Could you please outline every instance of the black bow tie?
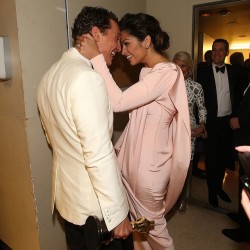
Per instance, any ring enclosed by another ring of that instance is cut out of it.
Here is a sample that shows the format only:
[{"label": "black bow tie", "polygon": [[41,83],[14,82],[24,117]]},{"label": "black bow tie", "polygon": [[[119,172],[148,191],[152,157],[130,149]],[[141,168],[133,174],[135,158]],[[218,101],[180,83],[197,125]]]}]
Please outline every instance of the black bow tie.
[{"label": "black bow tie", "polygon": [[216,66],[215,69],[216,67],[216,72],[222,71],[220,72],[224,73],[225,71],[225,66],[220,67]]}]

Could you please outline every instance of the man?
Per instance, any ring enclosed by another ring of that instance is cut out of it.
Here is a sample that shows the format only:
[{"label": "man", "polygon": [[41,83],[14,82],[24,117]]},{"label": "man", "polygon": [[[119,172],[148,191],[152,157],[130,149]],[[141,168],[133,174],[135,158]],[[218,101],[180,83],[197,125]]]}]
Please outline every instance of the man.
[{"label": "man", "polygon": [[248,79],[247,70],[244,66],[244,56],[242,52],[234,52],[230,57],[230,62],[232,66],[232,68],[235,74],[237,74],[238,78],[237,85],[234,87],[236,87],[234,95],[236,104],[238,107],[242,99],[244,91],[248,85],[249,81]]},{"label": "man", "polygon": [[[60,214],[65,220],[65,230],[67,242],[71,250],[86,249],[84,234],[84,224],[88,216],[95,215],[100,219],[104,218],[106,224],[109,231],[113,229],[115,238],[126,238],[132,231],[130,223],[127,218],[128,212],[128,205],[124,188],[122,184],[115,154],[111,141],[113,114],[109,101],[104,81],[102,77],[92,69],[90,61],[84,57],[73,47],[64,53],[59,61],[52,66],[43,77],[38,87],[37,100],[43,126],[49,143],[53,151],[52,200],[52,212],[55,205]],[[75,20],[72,30],[72,36],[75,43],[76,36],[91,33],[97,42],[99,49],[104,56],[107,64],[111,65],[113,57],[121,49],[119,41],[119,30],[117,17],[111,12],[103,8],[95,7],[84,7]],[[123,249],[118,240],[114,240],[107,249]]]},{"label": "man", "polygon": [[[245,91],[236,116],[232,117],[230,120],[230,125],[234,132],[234,146],[239,146],[250,145],[250,88],[250,83]],[[250,237],[249,233],[250,229],[250,223],[248,218],[241,204],[240,199],[242,190],[242,186],[240,183],[239,195],[238,206],[239,208],[237,213],[229,213],[228,216],[233,220],[239,224],[239,227],[234,229],[222,229],[222,233],[229,238],[237,242],[241,242],[246,241],[250,242]],[[240,172],[239,177],[244,174],[246,174],[240,162]]]},{"label": "man", "polygon": [[233,163],[232,144],[232,131],[229,125],[229,121],[234,108],[234,100],[233,95],[235,83],[235,79],[230,65],[225,65],[225,59],[229,52],[229,45],[227,41],[223,39],[217,39],[213,42],[211,55],[212,61],[211,66],[199,68],[197,75],[197,81],[201,83],[204,91],[205,103],[207,111],[207,122],[206,126],[208,137],[205,141],[205,163],[206,167],[209,202],[213,207],[218,207],[218,195],[224,202],[231,202],[230,197],[222,190],[225,171],[228,166]]}]

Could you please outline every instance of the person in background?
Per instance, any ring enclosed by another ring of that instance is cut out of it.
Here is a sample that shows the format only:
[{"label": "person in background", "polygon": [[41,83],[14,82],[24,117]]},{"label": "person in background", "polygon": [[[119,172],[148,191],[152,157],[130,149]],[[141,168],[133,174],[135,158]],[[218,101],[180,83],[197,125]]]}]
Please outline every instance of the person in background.
[{"label": "person in background", "polygon": [[[241,198],[241,203],[244,210],[250,222],[250,198],[249,194],[246,193],[249,192],[244,189],[242,189]],[[250,146],[240,146],[236,147],[236,150],[240,152],[250,152]]]},{"label": "person in background", "polygon": [[80,50],[91,60],[93,67],[104,77],[113,108],[115,112],[129,111],[129,121],[123,133],[115,146],[118,153],[118,161],[122,171],[123,181],[127,191],[129,201],[131,218],[135,219],[142,216],[155,221],[155,228],[146,234],[133,233],[135,249],[141,249],[145,250],[154,249],[161,250],[174,249],[173,241],[168,232],[165,216],[175,204],[181,192],[186,176],[190,160],[191,147],[190,123],[187,97],[183,75],[179,67],[167,60],[162,51],[169,47],[169,36],[162,30],[158,21],[152,16],[144,13],[132,14],[127,13],[120,21],[122,53],[128,60],[131,65],[144,64],[140,74],[139,81],[123,92],[115,83],[109,71],[103,58],[95,44],[95,36],[79,37]]},{"label": "person in background", "polygon": [[204,57],[205,61],[199,62],[197,66],[198,68],[201,67],[206,67],[210,65],[211,65],[212,61],[211,57],[212,51],[213,50],[207,50],[204,55]]},{"label": "person in background", "polygon": [[244,66],[244,56],[242,52],[234,52],[230,57],[230,63],[232,66],[233,72],[238,76],[238,80],[236,85],[235,86],[234,96],[236,104],[235,102],[235,104],[237,107],[239,106],[243,96],[244,91],[248,85],[249,81],[248,79],[247,70]]},{"label": "person in background", "polygon": [[205,163],[207,179],[208,193],[208,200],[212,207],[219,207],[217,195],[225,202],[231,202],[230,197],[223,191],[223,181],[226,169],[230,164],[234,164],[232,149],[232,131],[229,125],[229,121],[234,108],[234,99],[233,94],[237,76],[233,75],[231,65],[225,65],[225,59],[229,52],[229,43],[224,39],[217,39],[213,41],[212,50],[212,63],[209,67],[198,68],[197,76],[197,80],[202,86],[204,92],[205,102],[207,113],[207,119],[206,128],[208,137],[205,141]]},{"label": "person in background", "polygon": [[[234,146],[239,146],[250,145],[250,83],[244,92],[244,95],[241,102],[238,110],[230,120],[230,126],[233,131],[234,135]],[[250,237],[249,233],[250,229],[250,223],[242,206],[241,205],[240,198],[242,191],[243,187],[239,179],[239,192],[238,209],[238,213],[228,213],[228,217],[238,223],[240,227],[233,229],[222,229],[222,233],[229,238],[237,242],[247,241],[250,242]],[[246,174],[240,162],[239,177]]]},{"label": "person in background", "polygon": [[[204,138],[200,137],[197,137],[195,143],[195,149],[193,157],[193,161],[192,166],[193,164],[192,171],[192,175],[198,178],[202,179],[206,179],[206,171],[203,169],[199,168],[199,162],[202,154],[203,156],[204,154]],[[207,67],[211,65],[212,61],[211,57],[212,51],[213,50],[207,50],[204,55],[204,62],[199,62],[197,66],[197,70],[199,70],[200,67]],[[195,111],[196,120],[198,120],[197,113],[197,107],[195,107]]]},{"label": "person in background", "polygon": [[250,54],[249,52],[249,56],[244,62],[244,66],[247,70],[248,80],[250,83]]},{"label": "person in background", "polygon": [[230,57],[230,64],[233,65],[239,65],[243,66],[244,64],[244,56],[242,52],[235,52],[231,54]]},{"label": "person in background", "polygon": [[[53,65],[44,75],[38,87],[37,94],[37,101],[43,127],[48,141],[53,151],[52,198],[52,212],[55,206],[65,221],[65,230],[67,242],[71,250],[79,250],[86,249],[86,241],[84,237],[84,225],[88,216],[93,215],[105,220],[108,230],[114,229],[114,238],[127,238],[132,231],[130,223],[127,217],[129,209],[126,195],[113,146],[111,140],[113,120],[113,113],[104,81],[100,74],[93,70],[90,61],[79,53],[77,49],[72,47],[62,55],[61,59]],[[121,49],[119,40],[120,34],[117,17],[111,12],[103,8],[93,7],[84,7],[75,20],[72,29],[72,37],[75,42],[76,36],[89,33],[98,35],[97,46],[103,54],[103,59],[109,66],[112,62],[113,55]],[[124,249],[121,241],[116,239],[104,249]],[[131,245],[133,250],[133,243],[131,237]]]},{"label": "person in background", "polygon": [[212,56],[211,58],[212,52],[212,50],[207,50],[204,55],[205,61],[208,66],[211,65],[212,61]]},{"label": "person in background", "polygon": [[[173,62],[178,65],[181,69],[185,80],[186,89],[188,98],[189,111],[191,128],[191,137],[192,135],[191,144],[192,148],[191,159],[189,168],[186,180],[180,198],[179,212],[183,213],[186,211],[189,195],[190,185],[192,174],[192,162],[195,149],[195,142],[197,137],[206,138],[206,132],[205,127],[207,111],[206,112],[204,96],[202,88],[200,84],[192,80],[191,76],[193,72],[193,62],[191,57],[188,53],[184,51],[179,51],[181,52],[176,53],[173,58]],[[197,107],[199,123],[197,125],[195,114],[195,107]]]},{"label": "person in background", "polygon": [[[245,189],[243,189],[241,195],[241,203],[244,210],[250,222],[250,199],[249,195]],[[250,146],[240,146],[236,147],[236,150],[240,152],[250,152]]]}]

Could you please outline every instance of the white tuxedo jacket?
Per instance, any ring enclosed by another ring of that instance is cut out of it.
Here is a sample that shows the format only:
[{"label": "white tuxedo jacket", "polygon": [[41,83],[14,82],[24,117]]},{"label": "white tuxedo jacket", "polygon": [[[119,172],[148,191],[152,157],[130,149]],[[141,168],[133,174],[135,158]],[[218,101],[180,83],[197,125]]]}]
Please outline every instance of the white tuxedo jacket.
[{"label": "white tuxedo jacket", "polygon": [[96,72],[92,69],[90,61],[83,57],[74,47],[65,52],[60,60],[53,65],[43,77],[38,87],[37,99],[42,123],[46,134],[47,139],[53,150],[52,198],[52,211],[53,213],[55,203],[57,209],[63,218],[72,223],[78,225],[84,224],[86,219],[89,215],[97,215],[100,219],[104,218],[109,230],[112,229],[125,219],[128,213],[128,205],[125,191],[120,177],[120,173],[111,140],[113,119],[113,112],[110,105],[105,84],[103,78]]}]

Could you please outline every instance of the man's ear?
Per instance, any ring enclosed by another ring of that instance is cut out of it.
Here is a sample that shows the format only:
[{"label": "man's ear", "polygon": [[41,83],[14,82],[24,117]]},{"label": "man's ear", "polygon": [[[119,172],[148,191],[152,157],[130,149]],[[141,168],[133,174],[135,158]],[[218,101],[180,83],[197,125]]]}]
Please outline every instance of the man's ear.
[{"label": "man's ear", "polygon": [[97,43],[100,39],[100,37],[101,33],[100,30],[97,26],[93,26],[90,33],[91,33],[91,34]]}]

